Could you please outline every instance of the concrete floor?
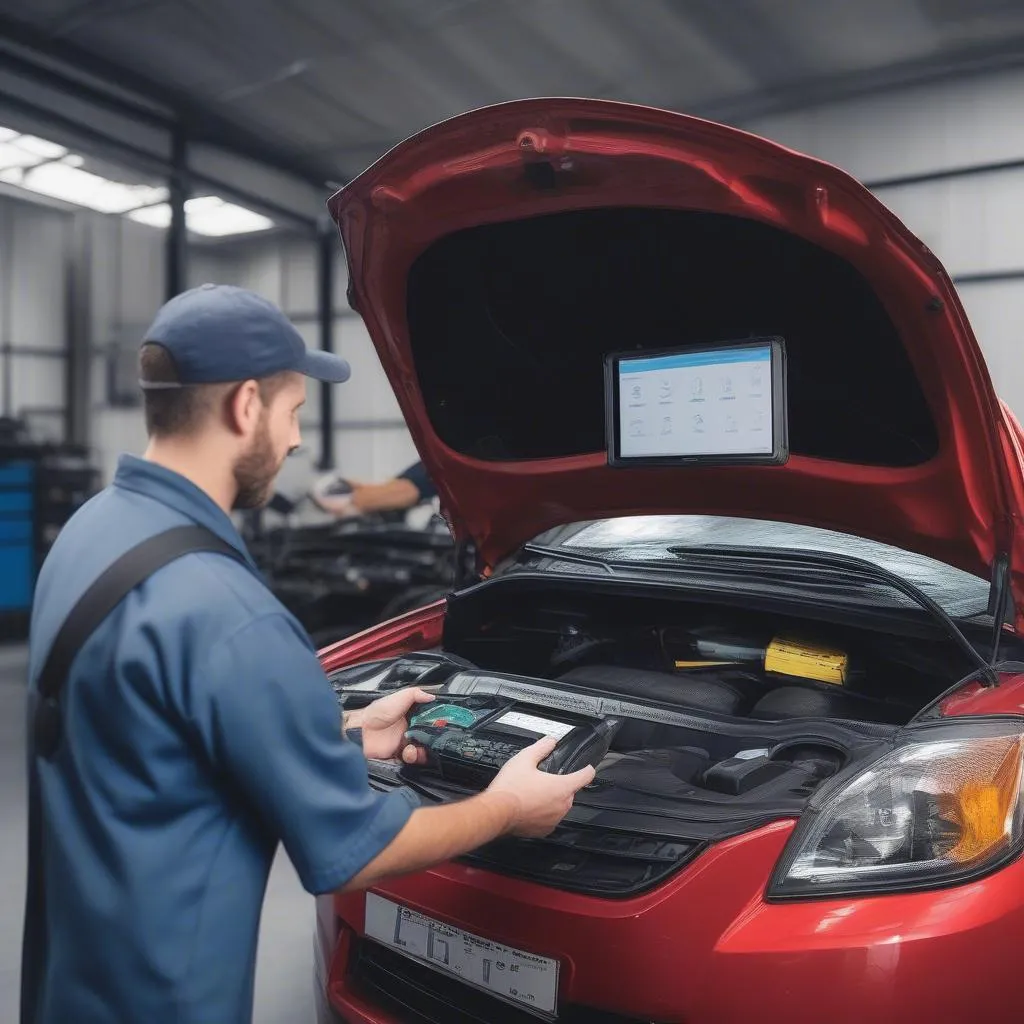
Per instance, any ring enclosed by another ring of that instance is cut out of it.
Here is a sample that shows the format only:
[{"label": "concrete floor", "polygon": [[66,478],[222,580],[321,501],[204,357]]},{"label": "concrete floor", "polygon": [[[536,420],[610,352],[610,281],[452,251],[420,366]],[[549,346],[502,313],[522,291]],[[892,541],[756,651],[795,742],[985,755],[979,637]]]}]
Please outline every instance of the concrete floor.
[{"label": "concrete floor", "polygon": [[[24,779],[24,689],[26,666],[26,650],[19,646],[0,646],[0,836],[0,904],[9,908],[0,925],[0,1021],[17,1021],[26,848],[26,821]],[[273,868],[264,908],[258,962],[254,1024],[313,1024],[312,972],[313,900],[303,891],[287,857],[280,853]]]}]

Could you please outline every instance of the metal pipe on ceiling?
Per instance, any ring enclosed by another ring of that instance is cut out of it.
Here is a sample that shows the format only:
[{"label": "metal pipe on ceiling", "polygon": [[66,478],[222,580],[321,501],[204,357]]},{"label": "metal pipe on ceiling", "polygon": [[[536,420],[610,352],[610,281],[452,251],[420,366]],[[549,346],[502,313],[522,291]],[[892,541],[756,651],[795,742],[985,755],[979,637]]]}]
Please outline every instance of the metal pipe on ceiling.
[{"label": "metal pipe on ceiling", "polygon": [[22,54],[0,49],[0,67],[22,77],[54,89],[71,93],[76,97],[108,111],[159,128],[170,129],[174,123],[173,111],[168,110],[160,111],[142,101],[134,101],[122,95],[112,93],[54,67],[43,65]]},{"label": "metal pipe on ceiling", "polygon": [[12,336],[13,322],[14,285],[13,276],[14,226],[13,222],[14,212],[13,204],[8,201],[0,203],[3,221],[0,239],[2,250],[0,257],[0,273],[2,280],[0,287],[0,354],[2,354],[2,405],[0,405],[0,415],[7,417],[13,415],[13,341]]},{"label": "metal pipe on ceiling", "polygon": [[872,191],[912,186],[1010,171],[1024,169],[1024,158],[1014,158],[1006,160],[967,165],[963,165],[872,180],[864,182],[865,187]]},{"label": "metal pipe on ceiling", "polygon": [[1024,268],[1011,268],[995,271],[967,272],[950,276],[952,282],[957,288],[973,285],[996,284],[1024,281]]},{"label": "metal pipe on ceiling", "polygon": [[189,197],[190,189],[188,162],[187,140],[183,131],[178,127],[173,133],[171,167],[168,179],[168,200],[171,216],[165,240],[166,247],[165,268],[165,298],[169,300],[186,289],[188,274],[188,241],[185,205]]},{"label": "metal pipe on ceiling", "polygon": [[80,214],[67,219],[65,226],[65,361],[65,440],[71,443],[86,445],[90,443],[91,423],[89,412],[92,402],[92,235],[93,223],[90,217]]},{"label": "metal pipe on ceiling", "polygon": [[[319,338],[321,350],[334,352],[334,279],[337,237],[333,222],[325,217],[318,226],[317,245]],[[334,469],[333,385],[324,382],[321,386],[320,424],[320,470]]]}]

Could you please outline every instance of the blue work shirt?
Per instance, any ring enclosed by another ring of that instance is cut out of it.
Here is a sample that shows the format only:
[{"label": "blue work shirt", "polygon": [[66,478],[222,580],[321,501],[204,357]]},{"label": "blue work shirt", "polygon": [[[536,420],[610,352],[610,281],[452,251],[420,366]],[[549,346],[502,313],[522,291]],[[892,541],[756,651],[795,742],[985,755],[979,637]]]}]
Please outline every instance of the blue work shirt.
[{"label": "blue work shirt", "polygon": [[123,457],[113,484],[87,503],[65,526],[40,572],[31,627],[30,679],[36,680],[60,624],[82,593],[117,557],[146,538],[177,526],[200,523],[245,554],[246,564],[216,553],[191,553],[159,570],[124,599],[73,660],[63,699],[64,739],[54,761],[37,760],[42,811],[48,956],[39,1004],[39,1024],[248,1024],[251,1020],[259,918],[272,859],[281,840],[308,892],[318,894],[339,888],[390,843],[409,818],[416,799],[406,790],[384,796],[369,788],[364,754],[341,734],[339,708],[306,633],[263,583],[229,517],[204,492],[181,476],[140,458]]}]

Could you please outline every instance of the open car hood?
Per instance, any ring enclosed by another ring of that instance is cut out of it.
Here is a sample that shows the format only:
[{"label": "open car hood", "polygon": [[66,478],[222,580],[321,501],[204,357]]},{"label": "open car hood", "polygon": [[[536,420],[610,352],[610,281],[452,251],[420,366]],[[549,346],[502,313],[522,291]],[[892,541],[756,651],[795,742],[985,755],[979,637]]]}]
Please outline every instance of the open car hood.
[{"label": "open car hood", "polygon": [[[512,102],[471,112],[427,129],[392,150],[329,200],[348,254],[350,303],[362,315],[456,537],[472,541],[488,566],[552,525],[644,513],[699,513],[788,521],[874,538],[988,577],[1001,554],[1010,559],[1017,609],[1024,607],[1024,548],[1014,527],[1023,501],[1020,428],[999,400],[955,290],[937,258],[861,185],[836,168],[746,133],[662,110],[602,101],[547,99]],[[604,447],[602,363],[606,352],[663,348],[756,335],[783,335],[789,356],[791,457],[783,467],[610,468]]]}]

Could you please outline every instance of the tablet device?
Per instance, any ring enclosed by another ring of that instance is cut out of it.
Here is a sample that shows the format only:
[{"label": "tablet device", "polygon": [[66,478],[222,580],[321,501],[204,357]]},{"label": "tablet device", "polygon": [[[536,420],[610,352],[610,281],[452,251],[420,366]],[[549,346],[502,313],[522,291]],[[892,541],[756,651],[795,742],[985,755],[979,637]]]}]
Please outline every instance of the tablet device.
[{"label": "tablet device", "polygon": [[606,417],[609,463],[617,466],[675,464],[782,464],[789,458],[785,349],[783,338],[767,337],[654,352],[612,354],[606,358]]}]

